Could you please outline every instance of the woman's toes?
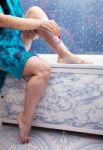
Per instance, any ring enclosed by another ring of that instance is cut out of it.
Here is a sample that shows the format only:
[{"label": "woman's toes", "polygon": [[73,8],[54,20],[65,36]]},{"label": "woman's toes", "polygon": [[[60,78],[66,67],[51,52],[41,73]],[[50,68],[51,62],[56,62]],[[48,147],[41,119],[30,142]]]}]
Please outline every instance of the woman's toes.
[{"label": "woman's toes", "polygon": [[70,56],[67,56],[63,58],[59,57],[58,58],[57,62],[60,63],[73,64],[91,64],[92,62],[86,59],[84,59],[74,55]]},{"label": "woman's toes", "polygon": [[21,141],[21,143],[24,143],[22,144],[30,142],[30,137],[28,135],[30,131],[31,127],[31,123],[27,124],[27,123],[23,121],[23,116],[21,112],[18,117],[18,123],[20,130],[20,134],[19,141]]},{"label": "woman's toes", "polygon": [[31,137],[27,136],[21,136],[18,138],[18,142],[19,141],[23,144],[32,142],[31,141]]}]

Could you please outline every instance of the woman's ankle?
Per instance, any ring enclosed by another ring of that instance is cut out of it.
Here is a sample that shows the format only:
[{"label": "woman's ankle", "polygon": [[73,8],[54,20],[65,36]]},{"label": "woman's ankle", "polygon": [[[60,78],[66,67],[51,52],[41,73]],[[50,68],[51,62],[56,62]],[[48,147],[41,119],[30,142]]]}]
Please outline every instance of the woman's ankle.
[{"label": "woman's ankle", "polygon": [[74,55],[73,54],[67,50],[63,50],[65,51],[61,51],[58,55],[59,59],[60,58],[70,57]]}]

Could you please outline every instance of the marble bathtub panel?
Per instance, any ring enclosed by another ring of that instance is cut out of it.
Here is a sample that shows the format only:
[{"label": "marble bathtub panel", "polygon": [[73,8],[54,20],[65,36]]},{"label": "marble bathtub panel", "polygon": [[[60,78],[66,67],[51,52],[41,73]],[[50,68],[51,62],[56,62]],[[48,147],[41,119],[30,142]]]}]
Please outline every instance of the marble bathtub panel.
[{"label": "marble bathtub panel", "polygon": [[64,137],[63,148],[62,150],[102,150],[103,148],[103,136],[98,136],[94,135],[94,136],[88,134],[88,135],[77,133],[73,133],[69,132],[71,133],[67,132],[69,133],[66,132]]},{"label": "marble bathtub panel", "polygon": [[[90,130],[92,130],[91,132],[100,133],[103,134],[103,102],[103,75],[73,74],[72,73],[67,75],[67,73],[55,72],[57,73],[52,73],[49,83],[49,84],[41,100],[42,102],[39,103],[36,113],[36,118],[34,118],[34,122],[37,124],[45,126],[51,127],[53,126],[60,129],[72,130],[76,129],[77,130],[82,130],[86,132]],[[2,109],[3,107],[2,115],[5,119],[5,117],[12,121],[16,119],[17,113],[18,113],[23,109],[25,81],[23,78],[21,81],[18,81],[9,77],[7,78],[10,78],[6,80],[2,93],[4,96],[2,103]]]},{"label": "marble bathtub panel", "polygon": [[19,136],[19,132],[18,128],[10,127],[12,128],[4,127],[5,131],[1,130],[0,131],[0,150],[22,150],[20,149],[25,150],[62,150],[63,141],[63,137],[64,137],[63,133],[59,131],[56,131],[45,129],[46,130],[42,129],[36,129],[38,128],[32,129],[30,136],[31,134],[32,141],[28,144],[22,144],[17,140],[18,134]]}]

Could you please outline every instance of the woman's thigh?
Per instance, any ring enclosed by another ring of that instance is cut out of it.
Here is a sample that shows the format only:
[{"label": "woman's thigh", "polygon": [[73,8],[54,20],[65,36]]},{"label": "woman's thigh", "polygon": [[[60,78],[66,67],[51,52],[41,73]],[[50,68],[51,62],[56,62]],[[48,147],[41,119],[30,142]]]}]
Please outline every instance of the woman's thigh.
[{"label": "woman's thigh", "polygon": [[49,68],[51,68],[49,64],[44,60],[36,56],[31,56],[33,57],[29,58],[25,65],[23,72],[23,76],[26,76],[37,75],[39,72],[48,71],[50,72],[51,69]]}]

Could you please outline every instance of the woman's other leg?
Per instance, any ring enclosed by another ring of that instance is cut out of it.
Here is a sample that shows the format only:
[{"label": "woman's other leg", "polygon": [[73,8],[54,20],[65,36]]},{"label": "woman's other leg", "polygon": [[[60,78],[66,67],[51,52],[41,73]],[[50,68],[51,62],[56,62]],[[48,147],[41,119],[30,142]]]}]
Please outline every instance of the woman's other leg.
[{"label": "woman's other leg", "polygon": [[23,75],[25,76],[29,76],[29,79],[26,86],[25,95],[25,100],[23,113],[22,111],[18,116],[18,122],[20,130],[20,141],[23,143],[28,143],[30,141],[29,132],[31,128],[32,118],[33,120],[33,115],[37,106],[38,103],[41,97],[42,96],[49,79],[51,73],[51,69],[49,65],[44,61],[41,59],[37,57],[33,56],[27,62],[24,69]]},{"label": "woman's other leg", "polygon": [[[48,43],[51,48],[58,54],[58,62],[61,63],[90,63],[86,60],[82,59],[71,53],[61,40],[57,37],[51,34],[50,32],[46,31],[45,31],[38,29],[39,30],[34,31],[36,30],[27,31],[22,34],[22,38],[26,46],[27,50],[29,50],[31,45],[32,41],[37,34],[40,38],[41,38],[47,43]],[[36,6],[32,7],[27,11],[26,16],[28,18],[32,18],[44,20],[48,20],[48,18],[44,11],[40,8]]]},{"label": "woman's other leg", "polygon": [[[29,30],[27,31],[28,30],[24,31],[21,35],[21,37],[25,45],[27,51],[30,50],[31,45],[33,40],[34,40],[40,36],[36,33],[36,30]],[[42,8],[41,10],[38,6],[34,6],[30,8],[29,8],[27,12],[26,13],[25,17],[27,18],[31,18],[43,20],[47,20],[48,19],[46,15],[42,10]]]}]

